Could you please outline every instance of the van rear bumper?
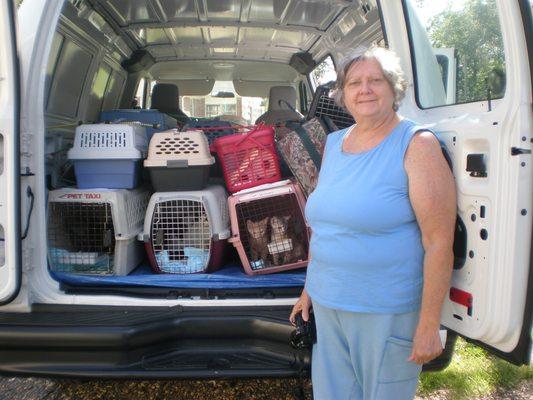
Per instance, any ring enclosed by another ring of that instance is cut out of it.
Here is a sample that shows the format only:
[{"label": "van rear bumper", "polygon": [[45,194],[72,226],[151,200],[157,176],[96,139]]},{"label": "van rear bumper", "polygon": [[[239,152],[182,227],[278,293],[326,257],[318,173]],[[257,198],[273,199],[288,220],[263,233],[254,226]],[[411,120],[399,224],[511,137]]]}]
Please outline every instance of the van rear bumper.
[{"label": "van rear bumper", "polygon": [[289,343],[290,334],[294,329],[287,320],[290,311],[289,307],[189,308],[105,307],[59,306],[37,305],[29,314],[0,313],[0,374],[9,375],[121,378],[217,378],[254,377],[292,377],[310,369],[310,352],[306,350],[294,350]]}]

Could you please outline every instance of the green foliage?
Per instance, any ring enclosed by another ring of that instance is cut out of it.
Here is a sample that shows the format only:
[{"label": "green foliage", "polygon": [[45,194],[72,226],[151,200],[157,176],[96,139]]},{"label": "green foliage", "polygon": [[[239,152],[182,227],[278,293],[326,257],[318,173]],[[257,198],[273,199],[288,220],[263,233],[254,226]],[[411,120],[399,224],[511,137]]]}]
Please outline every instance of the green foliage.
[{"label": "green foliage", "polygon": [[459,339],[457,342],[453,360],[449,367],[440,372],[422,373],[418,391],[420,396],[426,396],[431,398],[431,394],[437,391],[444,391],[450,399],[459,400],[488,395],[498,388],[513,388],[523,379],[533,379],[533,366],[518,367],[490,355],[482,349]]},{"label": "green foliage", "polygon": [[464,10],[454,11],[448,6],[447,10],[437,15],[431,19],[428,31],[433,47],[450,47],[456,50],[458,66],[457,75],[457,102],[461,103],[487,99],[487,84],[489,84],[494,98],[503,96],[505,85],[504,49],[495,0],[470,0],[465,2]]}]

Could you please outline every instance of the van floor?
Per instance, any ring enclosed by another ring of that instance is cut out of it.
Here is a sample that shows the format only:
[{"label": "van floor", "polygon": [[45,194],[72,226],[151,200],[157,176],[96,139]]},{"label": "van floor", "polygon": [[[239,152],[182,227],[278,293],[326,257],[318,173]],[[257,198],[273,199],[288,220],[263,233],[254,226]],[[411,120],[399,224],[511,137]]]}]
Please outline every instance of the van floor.
[{"label": "van floor", "polygon": [[220,289],[270,288],[295,287],[303,287],[305,282],[306,269],[300,269],[278,273],[261,275],[246,275],[239,263],[231,263],[212,273],[178,274],[154,274],[148,264],[142,264],[128,275],[122,276],[88,275],[54,272],[50,272],[53,278],[61,283],[75,287],[150,287],[173,288]]}]

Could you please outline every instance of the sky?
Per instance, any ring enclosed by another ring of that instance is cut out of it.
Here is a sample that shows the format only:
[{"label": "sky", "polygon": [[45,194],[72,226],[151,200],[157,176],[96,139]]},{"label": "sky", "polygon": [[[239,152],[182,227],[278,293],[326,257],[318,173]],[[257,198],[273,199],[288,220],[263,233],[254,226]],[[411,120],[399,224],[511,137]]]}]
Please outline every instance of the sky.
[{"label": "sky", "polygon": [[[427,26],[430,18],[439,13],[445,10],[450,5],[452,10],[457,11],[461,10],[464,4],[470,0],[442,0],[438,1],[434,0],[426,0],[422,2],[418,2],[415,0],[411,0],[417,10],[419,16],[424,26]],[[423,3],[423,7],[417,7],[417,3]]]}]

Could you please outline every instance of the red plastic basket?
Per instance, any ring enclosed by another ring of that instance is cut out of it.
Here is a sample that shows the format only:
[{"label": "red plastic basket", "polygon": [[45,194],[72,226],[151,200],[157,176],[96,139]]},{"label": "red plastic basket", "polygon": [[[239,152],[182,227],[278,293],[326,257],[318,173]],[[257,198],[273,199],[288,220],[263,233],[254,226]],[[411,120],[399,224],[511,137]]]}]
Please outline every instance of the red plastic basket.
[{"label": "red plastic basket", "polygon": [[268,183],[272,183],[281,180],[279,158],[275,148],[274,135],[274,131],[271,126],[260,125],[251,127],[251,131],[245,134],[230,135],[218,138],[213,142],[212,151],[216,152],[220,161],[228,191],[232,193],[249,188]]}]

